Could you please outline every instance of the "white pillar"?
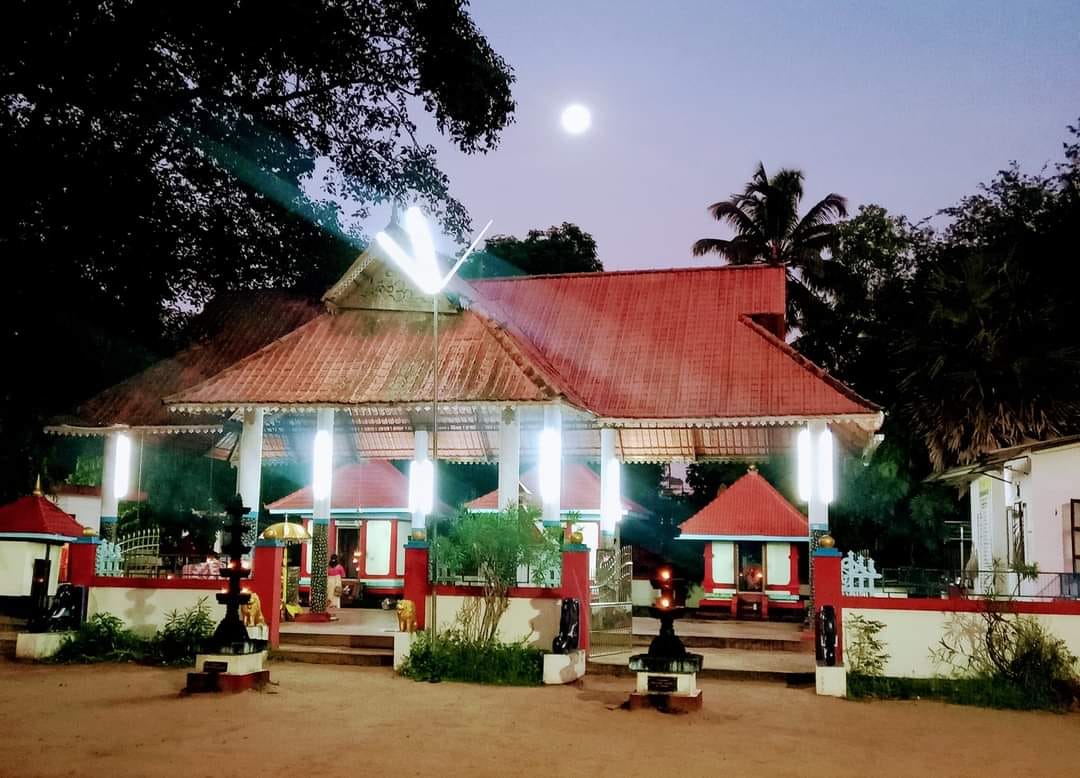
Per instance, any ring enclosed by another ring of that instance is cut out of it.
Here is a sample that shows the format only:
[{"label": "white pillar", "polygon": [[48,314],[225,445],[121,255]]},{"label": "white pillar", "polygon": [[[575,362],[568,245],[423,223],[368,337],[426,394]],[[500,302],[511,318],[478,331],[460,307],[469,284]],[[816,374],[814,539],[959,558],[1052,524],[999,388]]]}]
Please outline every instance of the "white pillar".
[{"label": "white pillar", "polygon": [[561,410],[556,404],[544,408],[544,424],[541,432],[539,473],[542,504],[542,519],[545,525],[558,524],[561,518],[561,494],[562,456],[561,433]]},{"label": "white pillar", "polygon": [[513,408],[507,407],[500,417],[498,503],[499,510],[503,510],[518,503],[520,478],[520,426],[517,411]]},{"label": "white pillar", "polygon": [[130,489],[131,447],[130,438],[122,431],[109,432],[105,439],[101,486],[100,532],[110,539],[115,539],[115,532],[118,515],[118,502],[125,497]]},{"label": "white pillar", "polygon": [[828,513],[828,499],[822,494],[820,473],[825,468],[829,468],[832,473],[835,466],[832,455],[825,460],[820,457],[821,451],[819,445],[822,435],[828,431],[828,427],[825,421],[816,420],[809,423],[811,462],[813,463],[810,474],[812,486],[808,507],[808,521],[811,531],[827,531],[829,522]]},{"label": "white pillar", "polygon": [[240,496],[245,507],[249,508],[249,515],[257,515],[260,507],[261,473],[261,463],[263,443],[263,431],[264,411],[260,408],[244,410],[238,450],[237,481],[237,492]]},{"label": "white pillar", "polygon": [[317,410],[317,424],[313,455],[312,489],[313,497],[313,521],[328,522],[331,516],[332,481],[334,445],[334,411],[331,407]]},{"label": "white pillar", "polygon": [[[429,483],[421,474],[423,470],[418,464],[429,461],[429,432],[425,430],[414,430],[414,465],[410,475],[410,485],[412,509],[411,529],[415,531],[426,531],[426,519],[427,513],[424,509],[428,500],[428,496],[420,493],[423,491],[432,492],[430,502],[434,505],[434,482]],[[433,475],[433,464],[431,474]]]},{"label": "white pillar", "polygon": [[621,484],[621,467],[616,455],[616,443],[617,431],[613,428],[604,427],[600,431],[601,497],[601,540],[605,546],[612,546],[617,523],[622,514]]},{"label": "white pillar", "polygon": [[[248,512],[245,518],[245,528],[244,541],[246,545],[254,546],[260,508],[261,474],[264,412],[262,408],[248,409],[243,412],[241,433],[238,447],[237,480],[236,491]],[[246,558],[252,557],[250,551]]]}]

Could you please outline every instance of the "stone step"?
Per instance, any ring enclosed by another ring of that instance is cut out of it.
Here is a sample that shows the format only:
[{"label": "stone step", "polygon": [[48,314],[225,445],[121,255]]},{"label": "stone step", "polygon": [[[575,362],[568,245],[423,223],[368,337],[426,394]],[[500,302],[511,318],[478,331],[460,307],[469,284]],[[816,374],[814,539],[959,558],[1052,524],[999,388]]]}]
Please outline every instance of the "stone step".
[{"label": "stone step", "polygon": [[[680,639],[687,648],[703,648],[736,649],[768,651],[779,651],[813,653],[814,649],[812,640],[799,637],[788,639],[755,638],[732,636],[702,636],[692,635],[686,636],[680,635]],[[634,634],[631,643],[635,646],[649,646],[654,636]]]},{"label": "stone step", "polygon": [[281,645],[300,646],[343,647],[354,648],[393,649],[393,634],[370,635],[338,634],[314,631],[305,632],[283,631],[279,634]]},{"label": "stone step", "polygon": [[[815,661],[812,655],[790,652],[761,651],[703,648],[692,652],[703,655],[704,663],[698,677],[729,680],[774,681],[794,685],[813,684],[814,680]],[[636,674],[629,669],[630,651],[590,657],[587,666],[587,673],[632,677]]]},{"label": "stone step", "polygon": [[17,638],[16,633],[0,633],[0,658],[9,659],[15,659],[16,651]]},{"label": "stone step", "polygon": [[340,646],[312,646],[283,644],[271,652],[270,657],[278,660],[320,664],[393,667],[393,650],[377,648],[356,648]]}]

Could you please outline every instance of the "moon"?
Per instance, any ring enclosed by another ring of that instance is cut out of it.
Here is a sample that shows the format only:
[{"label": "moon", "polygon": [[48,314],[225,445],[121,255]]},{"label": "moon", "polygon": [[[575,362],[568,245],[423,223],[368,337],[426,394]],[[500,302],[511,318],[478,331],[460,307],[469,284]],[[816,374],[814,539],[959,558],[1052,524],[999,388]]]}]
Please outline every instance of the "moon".
[{"label": "moon", "polygon": [[567,133],[573,135],[580,135],[586,132],[591,126],[591,113],[587,107],[581,104],[574,103],[565,107],[561,115],[561,122],[563,130]]}]

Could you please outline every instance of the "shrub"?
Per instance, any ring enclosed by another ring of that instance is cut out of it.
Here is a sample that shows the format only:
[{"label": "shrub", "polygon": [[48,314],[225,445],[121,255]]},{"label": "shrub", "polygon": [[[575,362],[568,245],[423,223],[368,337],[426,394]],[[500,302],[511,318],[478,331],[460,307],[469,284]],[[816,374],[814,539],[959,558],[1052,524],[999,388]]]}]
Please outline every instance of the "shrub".
[{"label": "shrub", "polygon": [[107,661],[120,662],[143,659],[146,648],[145,641],[126,628],[122,620],[108,613],[101,613],[93,616],[82,624],[79,629],[62,643],[57,653],[52,657],[52,661],[63,663],[91,663]]},{"label": "shrub", "polygon": [[401,674],[414,680],[429,681],[447,680],[502,685],[538,685],[542,683],[543,663],[543,651],[528,646],[523,642],[507,644],[469,638],[459,631],[449,631],[434,639],[426,633],[420,633],[412,644],[410,652],[400,670]]},{"label": "shrub", "polygon": [[889,699],[896,700],[935,699],[954,704],[1017,710],[1065,710],[1067,705],[1060,698],[1047,696],[1044,690],[1023,687],[1012,682],[993,677],[917,679],[873,676],[849,673],[847,677],[848,697],[855,699]]},{"label": "shrub", "polygon": [[846,620],[844,632],[845,643],[844,654],[850,672],[857,675],[872,676],[880,676],[890,656],[885,650],[885,643],[877,636],[885,626],[883,622],[866,618],[856,613]]},{"label": "shrub", "polygon": [[204,596],[192,607],[179,614],[175,609],[169,614],[165,623],[149,642],[149,656],[156,663],[167,665],[188,666],[194,663],[196,655],[205,641],[213,635],[215,626]]}]

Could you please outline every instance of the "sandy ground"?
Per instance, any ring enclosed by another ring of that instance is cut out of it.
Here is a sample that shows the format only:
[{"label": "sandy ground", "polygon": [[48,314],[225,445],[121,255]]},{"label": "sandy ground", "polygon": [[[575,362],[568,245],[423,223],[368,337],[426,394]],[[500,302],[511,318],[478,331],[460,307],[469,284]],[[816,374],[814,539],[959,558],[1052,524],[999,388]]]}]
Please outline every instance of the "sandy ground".
[{"label": "sandy ground", "polygon": [[853,702],[815,697],[812,690],[767,683],[705,681],[705,710],[683,716],[619,710],[630,680],[593,676],[578,686],[520,689],[413,683],[382,669],[272,663],[275,684],[270,690],[222,697],[178,698],[184,672],[131,666],[45,667],[0,662],[0,776],[219,776],[227,774],[361,776],[631,776],[932,775],[1080,775],[1080,715],[1002,712],[924,702]]}]

